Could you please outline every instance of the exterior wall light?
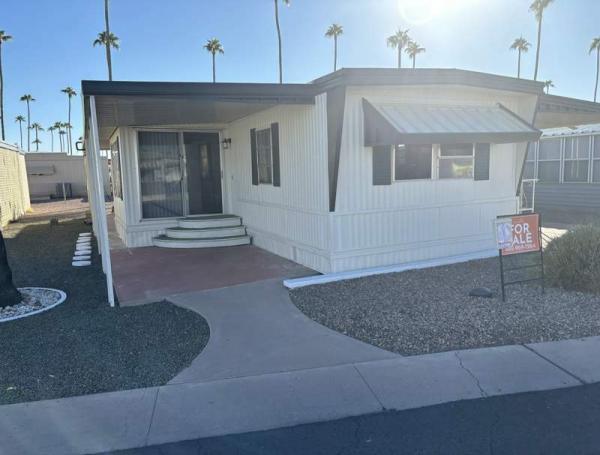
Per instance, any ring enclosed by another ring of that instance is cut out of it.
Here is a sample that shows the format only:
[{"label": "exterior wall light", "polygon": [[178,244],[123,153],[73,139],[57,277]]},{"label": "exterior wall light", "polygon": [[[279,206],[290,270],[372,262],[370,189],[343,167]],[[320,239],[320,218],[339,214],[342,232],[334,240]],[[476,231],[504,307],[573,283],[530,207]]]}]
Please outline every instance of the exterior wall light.
[{"label": "exterior wall light", "polygon": [[223,144],[223,149],[225,149],[225,150],[230,148],[232,140],[230,139],[232,138],[224,138],[221,142],[222,146]]}]

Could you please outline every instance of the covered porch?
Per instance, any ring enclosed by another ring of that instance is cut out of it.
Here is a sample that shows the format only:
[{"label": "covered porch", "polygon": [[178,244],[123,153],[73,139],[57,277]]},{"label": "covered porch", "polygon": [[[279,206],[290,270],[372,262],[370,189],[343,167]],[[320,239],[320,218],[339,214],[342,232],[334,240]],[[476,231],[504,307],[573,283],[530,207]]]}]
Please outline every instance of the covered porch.
[{"label": "covered porch", "polygon": [[[231,122],[278,105],[314,105],[314,88],[304,84],[231,84],[106,82],[84,81],[82,87],[86,120],[86,149],[88,173],[88,192],[91,196],[94,230],[99,239],[111,302],[114,302],[113,287],[121,304],[136,304],[159,300],[174,294],[228,286],[264,279],[280,277],[284,278],[310,273],[308,269],[253,246],[241,218],[231,213],[230,193],[223,171],[227,164],[227,150],[232,141],[223,134]],[[100,150],[110,150],[114,213],[108,221],[97,208],[104,195],[95,178]]]}]

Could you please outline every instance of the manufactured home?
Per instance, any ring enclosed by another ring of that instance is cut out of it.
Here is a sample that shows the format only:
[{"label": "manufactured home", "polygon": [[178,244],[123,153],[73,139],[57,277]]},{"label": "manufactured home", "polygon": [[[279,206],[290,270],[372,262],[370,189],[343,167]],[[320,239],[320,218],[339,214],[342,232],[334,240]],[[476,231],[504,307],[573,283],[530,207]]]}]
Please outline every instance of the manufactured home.
[{"label": "manufactured home", "polygon": [[519,211],[519,192],[528,143],[537,141],[542,133],[536,125],[559,126],[565,112],[579,113],[577,103],[559,106],[543,93],[543,83],[457,69],[342,69],[306,84],[119,82],[83,81],[86,125],[86,147],[91,176],[94,171],[94,157],[100,149],[111,151],[115,223],[119,237],[128,248],[146,246],[185,248],[236,245],[250,243],[323,273],[330,273],[441,258],[481,257],[495,252],[492,223],[496,216]]},{"label": "manufactured home", "polygon": [[523,178],[536,181],[534,199],[535,210],[541,213],[547,221],[569,223],[596,221],[600,220],[600,123],[544,129],[541,140],[529,146]]}]

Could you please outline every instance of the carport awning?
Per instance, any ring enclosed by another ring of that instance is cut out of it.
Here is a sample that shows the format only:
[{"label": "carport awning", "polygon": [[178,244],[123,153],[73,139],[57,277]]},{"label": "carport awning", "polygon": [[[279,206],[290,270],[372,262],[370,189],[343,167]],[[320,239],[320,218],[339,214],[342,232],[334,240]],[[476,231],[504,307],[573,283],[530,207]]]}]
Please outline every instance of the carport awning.
[{"label": "carport awning", "polygon": [[493,106],[457,106],[421,105],[398,103],[372,103],[363,98],[364,124],[364,146],[378,146],[394,144],[470,143],[508,143],[537,141],[542,132],[535,128],[517,115],[500,104]]}]

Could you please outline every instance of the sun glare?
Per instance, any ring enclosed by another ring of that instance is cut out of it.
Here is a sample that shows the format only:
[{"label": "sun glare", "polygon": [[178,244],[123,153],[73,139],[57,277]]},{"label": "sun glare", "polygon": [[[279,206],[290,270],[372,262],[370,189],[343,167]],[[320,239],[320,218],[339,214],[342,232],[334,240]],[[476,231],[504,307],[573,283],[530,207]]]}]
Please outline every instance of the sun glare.
[{"label": "sun glare", "polygon": [[474,0],[402,0],[398,3],[401,16],[406,23],[416,25],[424,24],[432,20],[449,12],[465,6]]}]

